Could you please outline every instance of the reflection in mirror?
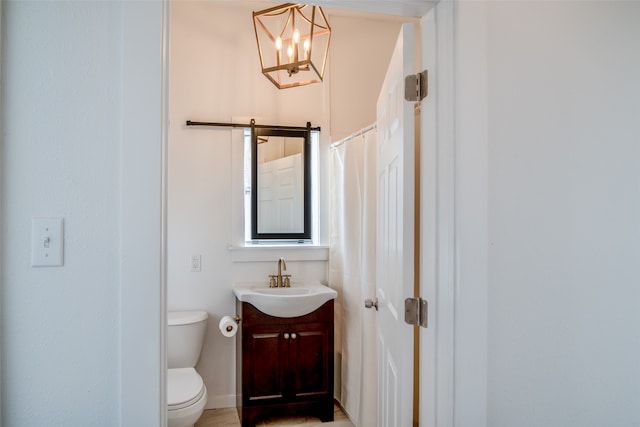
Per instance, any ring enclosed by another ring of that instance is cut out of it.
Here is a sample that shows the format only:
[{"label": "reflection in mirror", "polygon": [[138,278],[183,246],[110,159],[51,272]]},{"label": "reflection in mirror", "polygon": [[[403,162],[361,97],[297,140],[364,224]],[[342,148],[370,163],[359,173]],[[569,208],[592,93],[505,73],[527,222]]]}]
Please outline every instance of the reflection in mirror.
[{"label": "reflection in mirror", "polygon": [[251,224],[251,240],[309,240],[311,236],[310,163],[310,129],[297,130],[270,128],[252,128],[252,175],[251,198],[252,213]]},{"label": "reflection in mirror", "polygon": [[303,164],[304,138],[275,136],[263,138],[259,136],[257,150],[257,191],[258,195],[257,206],[257,228],[259,233],[304,233],[304,219]]}]

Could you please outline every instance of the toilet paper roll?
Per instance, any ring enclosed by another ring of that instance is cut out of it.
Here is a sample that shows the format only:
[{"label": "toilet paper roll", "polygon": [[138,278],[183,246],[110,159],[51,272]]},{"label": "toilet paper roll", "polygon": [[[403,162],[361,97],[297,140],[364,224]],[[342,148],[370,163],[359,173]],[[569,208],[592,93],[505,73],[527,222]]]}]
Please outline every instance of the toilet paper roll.
[{"label": "toilet paper roll", "polygon": [[226,337],[233,337],[237,333],[238,327],[238,323],[230,316],[225,316],[221,318],[219,324],[219,328],[222,334]]}]

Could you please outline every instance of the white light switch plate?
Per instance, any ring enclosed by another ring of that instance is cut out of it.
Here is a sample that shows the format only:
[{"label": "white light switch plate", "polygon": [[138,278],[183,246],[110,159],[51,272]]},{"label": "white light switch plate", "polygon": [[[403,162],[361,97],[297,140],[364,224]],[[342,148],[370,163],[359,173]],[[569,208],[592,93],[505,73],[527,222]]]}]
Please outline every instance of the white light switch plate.
[{"label": "white light switch plate", "polygon": [[63,266],[63,218],[32,218],[31,267],[50,266]]}]

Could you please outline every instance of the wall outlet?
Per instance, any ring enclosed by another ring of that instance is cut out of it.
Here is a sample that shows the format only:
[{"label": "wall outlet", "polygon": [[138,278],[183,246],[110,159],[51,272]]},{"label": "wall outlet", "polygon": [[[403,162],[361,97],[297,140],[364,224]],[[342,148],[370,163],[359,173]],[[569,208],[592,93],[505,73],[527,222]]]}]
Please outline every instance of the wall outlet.
[{"label": "wall outlet", "polygon": [[191,267],[190,271],[193,272],[201,272],[201,256],[202,255],[198,254],[196,255],[192,255],[191,258]]}]

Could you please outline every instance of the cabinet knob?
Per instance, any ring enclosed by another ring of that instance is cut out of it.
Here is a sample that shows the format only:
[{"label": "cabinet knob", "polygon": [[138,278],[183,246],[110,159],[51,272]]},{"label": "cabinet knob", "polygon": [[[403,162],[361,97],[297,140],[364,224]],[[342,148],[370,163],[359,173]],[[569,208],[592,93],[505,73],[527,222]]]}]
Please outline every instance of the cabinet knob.
[{"label": "cabinet knob", "polygon": [[284,333],[284,337],[285,339],[289,339],[289,334],[288,333]]},{"label": "cabinet knob", "polygon": [[297,337],[296,333],[292,333],[291,335],[291,339],[296,339]]}]

